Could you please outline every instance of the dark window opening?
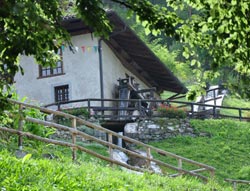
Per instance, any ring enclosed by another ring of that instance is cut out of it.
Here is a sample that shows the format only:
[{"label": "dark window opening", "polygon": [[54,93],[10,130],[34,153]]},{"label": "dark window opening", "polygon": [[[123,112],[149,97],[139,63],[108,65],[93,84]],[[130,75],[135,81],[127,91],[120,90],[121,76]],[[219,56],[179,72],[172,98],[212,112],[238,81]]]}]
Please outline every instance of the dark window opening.
[{"label": "dark window opening", "polygon": [[64,85],[62,86],[57,86],[53,89],[55,89],[55,102],[60,102],[69,101],[69,87],[68,85]]}]

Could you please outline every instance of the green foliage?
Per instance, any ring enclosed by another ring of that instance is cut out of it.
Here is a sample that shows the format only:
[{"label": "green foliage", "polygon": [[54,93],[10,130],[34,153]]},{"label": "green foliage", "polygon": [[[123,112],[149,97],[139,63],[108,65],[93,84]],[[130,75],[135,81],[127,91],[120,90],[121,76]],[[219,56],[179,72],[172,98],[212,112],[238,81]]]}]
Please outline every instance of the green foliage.
[{"label": "green foliage", "polygon": [[[20,110],[19,106],[17,105],[12,104],[8,111],[4,111],[0,116],[0,126],[18,129],[19,121],[21,117],[25,118],[26,117],[30,117],[43,120],[45,119],[46,115],[38,110],[38,109],[31,108],[27,108]],[[52,128],[48,127],[43,127],[45,126],[37,124],[27,121],[26,121],[23,126],[23,131],[30,132],[36,135],[38,135],[43,137],[47,137],[55,132],[56,131]],[[12,99],[17,100],[19,99],[17,94],[13,93],[12,98]],[[19,101],[23,102],[26,100],[26,96]]]},{"label": "green foliage", "polygon": [[[62,111],[69,114],[79,117],[83,119],[88,119],[89,117],[89,113],[87,109],[85,108],[73,108],[71,109],[63,109]],[[71,121],[73,120],[60,116],[55,116],[54,119],[55,120],[59,123],[66,126],[71,126],[72,122]]]},{"label": "green foliage", "polygon": [[74,108],[70,109],[66,109],[62,111],[64,112],[75,116],[82,116],[80,117],[88,118],[89,117],[89,113],[87,109],[85,108]]},{"label": "green foliage", "polygon": [[[69,42],[69,35],[63,28],[58,26],[62,19],[62,13],[59,1],[55,0],[51,1],[38,1],[34,2],[25,0],[10,1],[2,0],[0,3],[0,80],[0,96],[1,104],[6,102],[6,97],[3,92],[4,89],[8,91],[8,85],[13,82],[14,75],[20,70],[22,74],[23,71],[19,64],[19,55],[33,55],[40,64],[47,65],[54,65],[58,59],[57,51],[63,42]],[[5,109],[7,107],[1,107],[1,109]]]},{"label": "green foliage", "polygon": [[196,133],[202,136],[194,137],[180,137],[170,138],[160,142],[150,144],[157,147],[180,155],[212,166],[216,168],[216,178],[222,183],[225,178],[238,179],[246,178],[246,180],[249,180],[249,174],[250,156],[246,153],[250,153],[250,123],[241,122],[230,120],[191,120],[191,124],[195,129]]},{"label": "green foliage", "polygon": [[87,162],[76,164],[69,162],[63,162],[52,160],[34,160],[30,155],[24,159],[17,159],[11,156],[10,153],[5,150],[0,152],[0,188],[3,190],[87,190],[117,190],[130,191],[165,190],[181,190],[179,191],[194,190],[231,190],[227,187],[223,188],[216,183],[212,181],[207,184],[200,183],[195,179],[188,179],[179,177],[174,179],[160,176],[147,174],[139,175],[132,173],[122,171],[117,168],[108,168],[95,163],[89,163]]},{"label": "green foliage", "polygon": [[[38,124],[26,121],[24,125],[24,126],[23,130],[29,132],[34,133],[32,134],[38,135],[44,137],[48,137],[55,132],[55,129]],[[34,118],[44,120],[46,116],[47,115],[43,113],[36,109],[30,108],[26,109],[25,109],[23,114],[24,116],[28,116]],[[18,117],[15,119],[19,119]]]},{"label": "green foliage", "polygon": [[160,105],[157,109],[157,110],[160,114],[162,116],[170,118],[185,118],[187,117],[186,112],[186,110],[185,109],[177,108],[176,106],[170,105],[172,106],[164,105]]}]

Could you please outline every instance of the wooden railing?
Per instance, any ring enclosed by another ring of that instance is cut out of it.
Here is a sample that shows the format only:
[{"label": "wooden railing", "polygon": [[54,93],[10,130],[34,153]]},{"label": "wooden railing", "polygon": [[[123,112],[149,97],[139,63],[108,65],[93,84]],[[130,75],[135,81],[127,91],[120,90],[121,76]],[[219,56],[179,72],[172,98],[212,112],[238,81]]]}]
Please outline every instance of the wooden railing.
[{"label": "wooden railing", "polygon": [[[176,172],[175,174],[169,174],[169,171],[164,173],[170,176],[189,175],[197,177],[202,179],[206,181],[207,180],[214,177],[215,169],[211,166],[188,159],[166,151],[158,149],[158,148],[145,144],[141,142],[119,134],[104,128],[98,125],[89,122],[75,116],[58,111],[54,111],[49,109],[36,106],[11,100],[8,101],[11,103],[19,106],[19,125],[18,129],[13,129],[4,127],[0,127],[0,131],[3,131],[18,135],[18,144],[20,151],[23,147],[23,136],[33,139],[47,143],[68,147],[72,148],[72,159],[75,160],[77,159],[76,151],[79,150],[85,152],[108,162],[119,165],[132,170],[143,172],[147,171],[152,172],[152,171],[149,167],[152,161],[161,167],[169,169]],[[46,138],[32,134],[29,132],[24,132],[23,129],[24,125],[24,121],[26,121],[50,127],[56,128],[57,130],[70,132],[72,136],[72,143],[57,140],[50,138]],[[72,126],[70,127],[52,122],[47,121],[26,116],[23,115],[23,110],[28,108],[32,108],[48,114],[52,114],[58,116],[64,117],[72,120]],[[142,159],[146,161],[146,168],[140,168],[124,163],[118,161],[113,158],[113,152],[115,148],[129,155]],[[107,147],[109,151],[109,157],[99,154],[80,145],[76,142],[76,137],[81,137],[87,140],[90,140],[103,145]],[[106,133],[108,140],[102,140],[81,131],[77,130],[77,123],[86,126],[95,130],[100,131]],[[145,156],[139,154],[135,151],[124,148],[117,145],[113,144],[113,137],[120,138],[123,142],[135,145],[146,151],[147,155]],[[160,155],[167,159],[174,159],[176,162],[176,164],[170,164],[161,160],[152,158],[152,152]],[[205,171],[210,174],[199,174]],[[185,168],[192,168],[192,169],[187,169]],[[193,169],[194,167],[197,169]]]},{"label": "wooden railing", "polygon": [[233,187],[234,191],[237,191],[237,184],[248,184],[250,188],[250,181],[245,180],[241,180],[229,179],[225,179],[226,182],[229,182],[233,184]]},{"label": "wooden railing", "polygon": [[[201,103],[187,102],[183,101],[167,100],[135,99],[80,99],[78,100],[72,100],[65,102],[61,102],[49,104],[43,107],[51,108],[52,107],[58,111],[65,109],[81,107],[85,107],[88,111],[91,117],[95,116],[99,118],[116,120],[136,118],[149,118],[160,117],[159,113],[155,112],[156,106],[161,104],[170,105],[174,105],[179,108],[185,108],[185,109],[189,118],[201,118],[205,116],[212,118],[229,118],[248,121],[250,121],[250,108],[243,108],[220,106],[216,105],[212,105]],[[220,110],[228,111],[231,110],[238,114],[232,115],[226,115],[221,113]],[[133,106],[127,107],[120,107],[118,106],[120,102],[128,102]],[[198,107],[202,107],[205,109],[202,111],[196,111],[194,106]],[[118,115],[119,111],[125,111],[128,113],[125,115]],[[133,113],[136,110],[140,113],[135,115]]]}]

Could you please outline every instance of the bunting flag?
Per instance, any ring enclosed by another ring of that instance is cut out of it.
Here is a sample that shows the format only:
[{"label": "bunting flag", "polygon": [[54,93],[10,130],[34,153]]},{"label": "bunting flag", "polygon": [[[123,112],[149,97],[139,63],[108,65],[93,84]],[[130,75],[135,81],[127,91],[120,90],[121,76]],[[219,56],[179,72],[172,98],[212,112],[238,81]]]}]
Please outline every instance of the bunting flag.
[{"label": "bunting flag", "polygon": [[65,46],[63,45],[61,45],[62,52],[63,51],[64,51]]},{"label": "bunting flag", "polygon": [[89,52],[94,51],[96,54],[98,50],[98,46],[81,46],[82,52],[85,53],[86,51]]},{"label": "bunting flag", "polygon": [[84,54],[85,50],[85,46],[81,46],[82,51]]},{"label": "bunting flag", "polygon": [[79,48],[76,46],[75,49],[77,53],[79,49]]}]

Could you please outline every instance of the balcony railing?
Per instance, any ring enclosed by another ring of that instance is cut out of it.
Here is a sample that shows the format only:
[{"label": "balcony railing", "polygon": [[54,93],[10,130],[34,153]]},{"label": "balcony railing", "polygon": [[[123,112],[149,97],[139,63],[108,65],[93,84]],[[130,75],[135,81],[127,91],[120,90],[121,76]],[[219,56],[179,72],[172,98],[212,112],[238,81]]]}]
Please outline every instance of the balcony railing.
[{"label": "balcony railing", "polygon": [[[93,98],[91,99],[86,99],[70,100],[70,101],[54,103],[43,106],[49,108],[56,110],[65,110],[75,108],[86,108],[89,114],[89,117],[94,117],[101,118],[104,120],[129,120],[139,118],[149,118],[162,117],[161,113],[157,112],[157,108],[162,105],[169,106],[169,107],[173,106],[178,109],[185,109],[188,118],[227,118],[250,121],[250,108],[244,108],[230,107],[190,102],[170,100],[143,99],[101,99]],[[223,109],[223,113],[219,112]],[[229,114],[222,114],[224,113],[231,113]],[[128,107],[124,107],[125,104]]]}]

